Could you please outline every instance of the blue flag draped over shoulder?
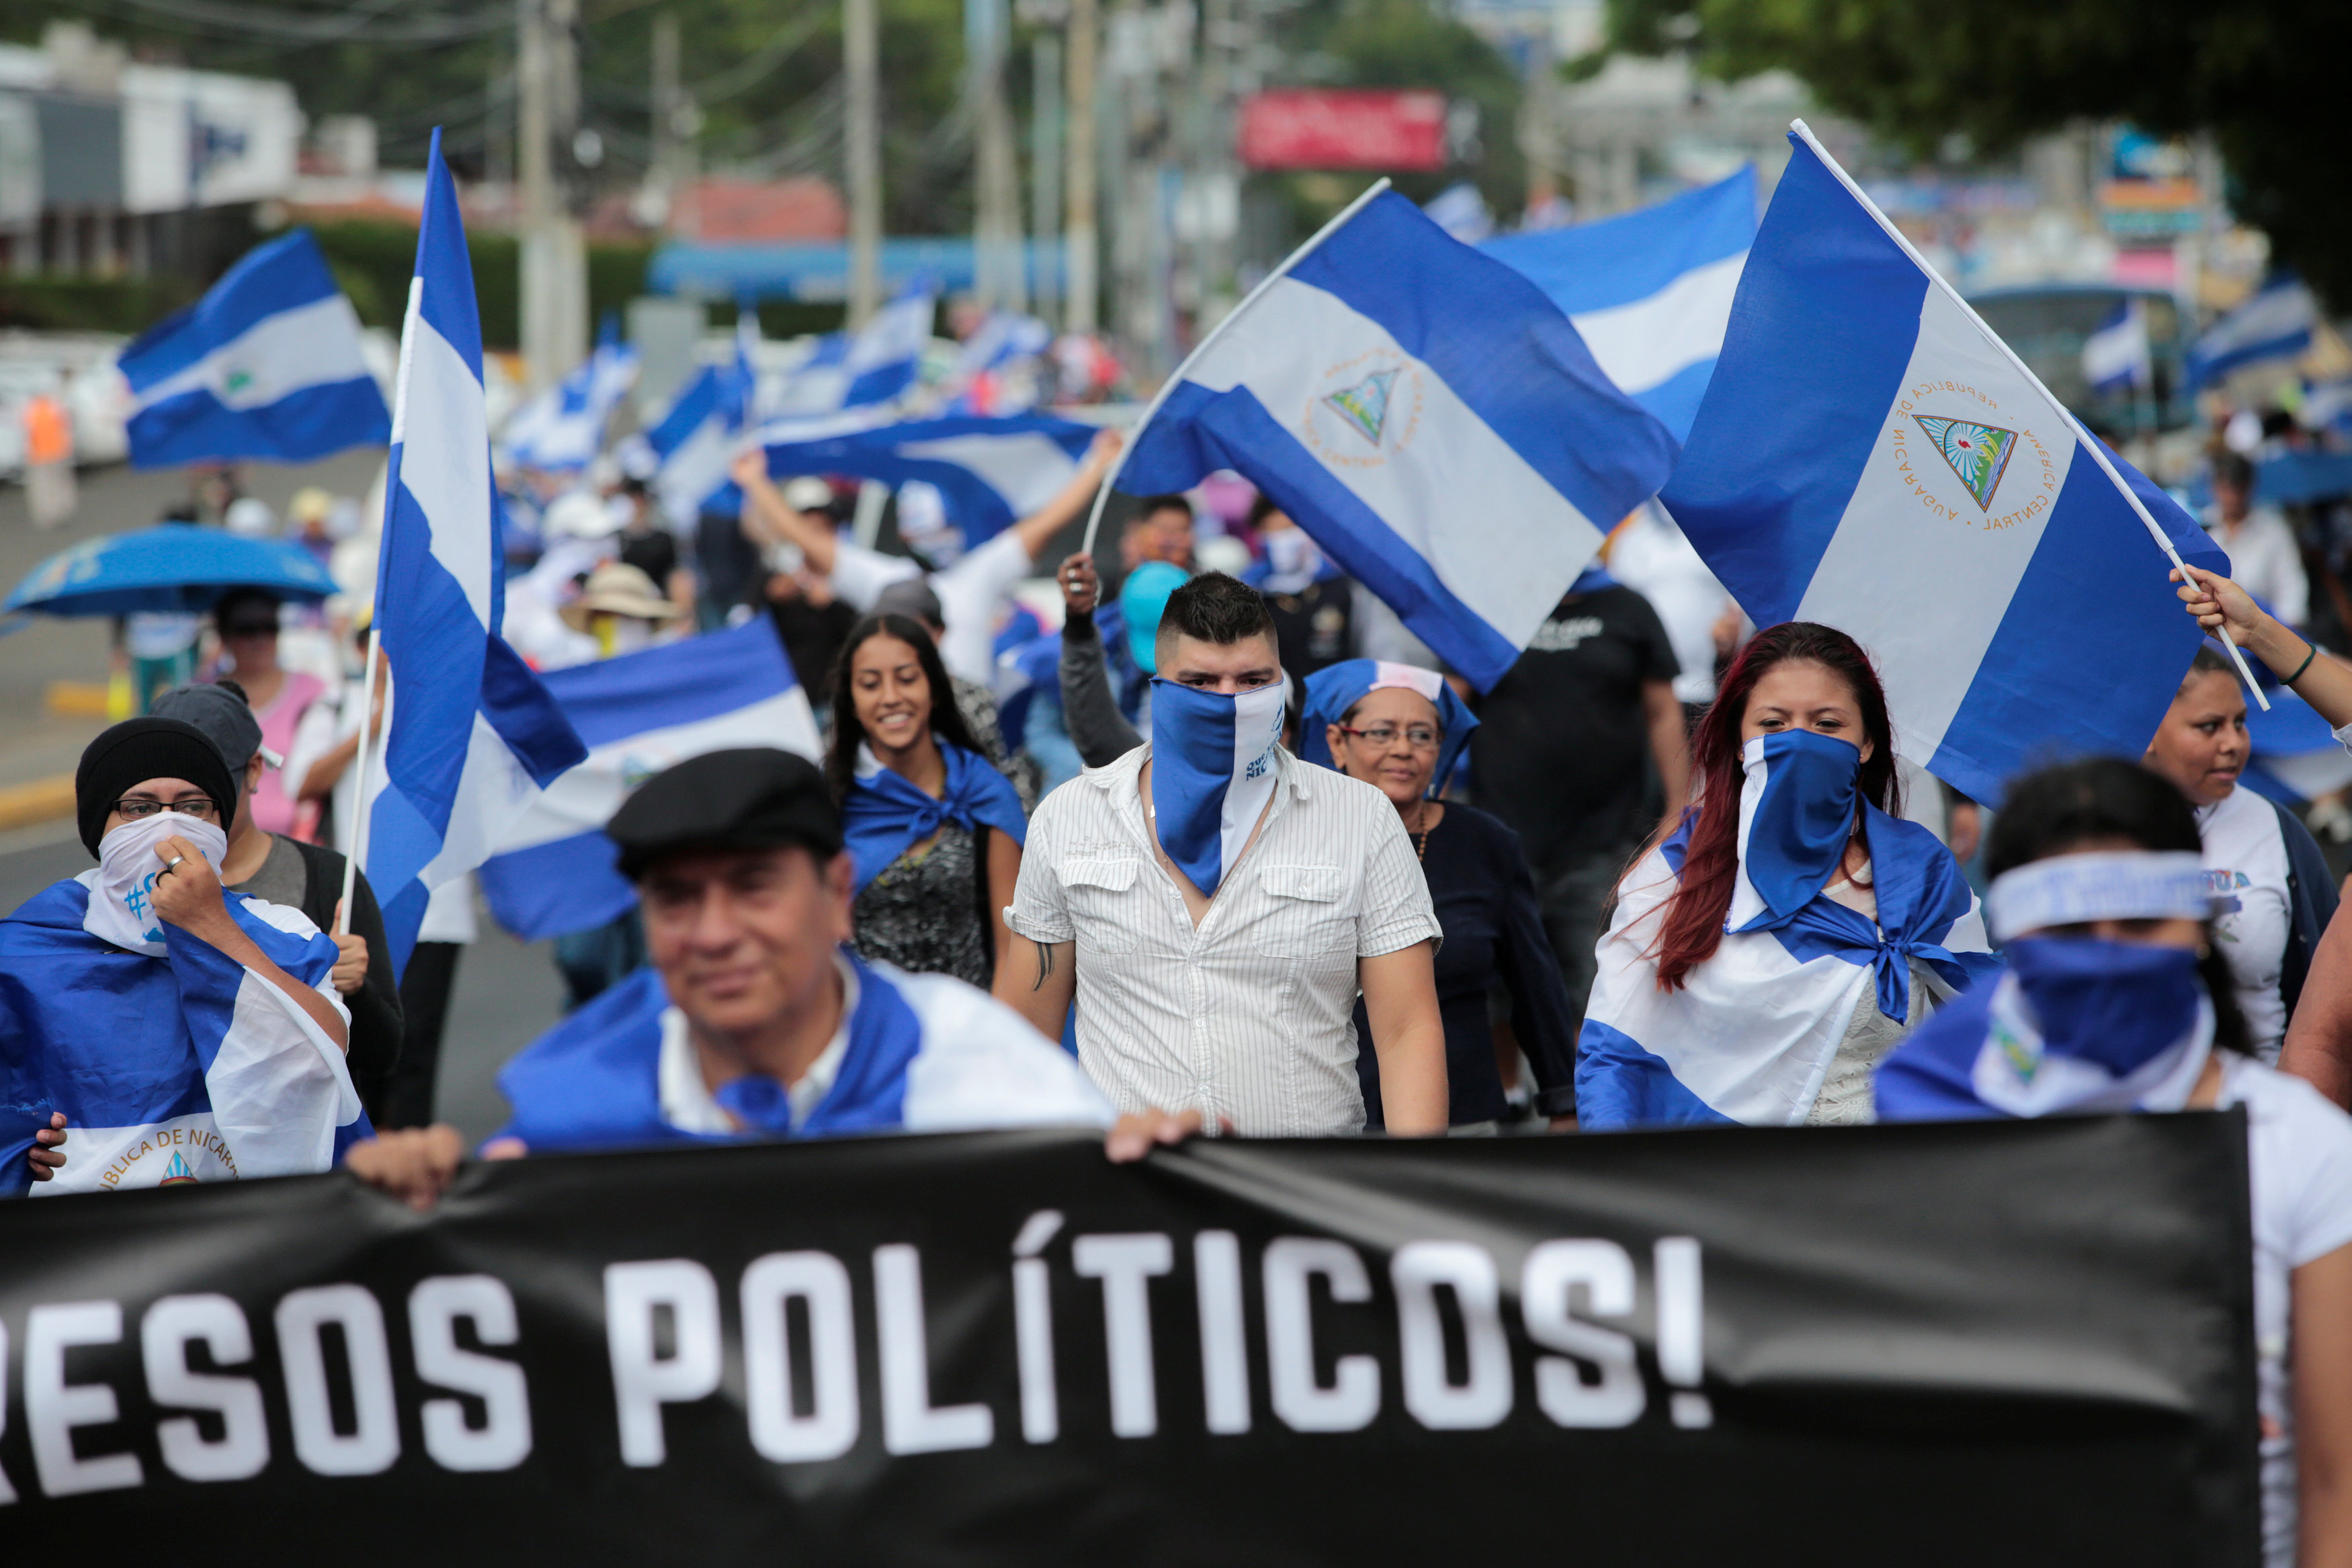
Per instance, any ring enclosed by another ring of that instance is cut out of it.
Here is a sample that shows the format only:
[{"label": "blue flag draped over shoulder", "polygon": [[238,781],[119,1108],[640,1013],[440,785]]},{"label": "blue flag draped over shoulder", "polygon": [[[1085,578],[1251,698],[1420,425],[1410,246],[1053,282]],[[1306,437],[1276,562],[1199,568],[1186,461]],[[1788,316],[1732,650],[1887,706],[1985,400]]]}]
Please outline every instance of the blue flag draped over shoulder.
[{"label": "blue flag draped over shoulder", "polygon": [[860,892],[911,846],[951,821],[968,831],[984,824],[1008,834],[1015,843],[1025,843],[1026,820],[1013,785],[982,758],[944,741],[939,747],[946,764],[945,798],[934,798],[892,769],[880,766],[862,742],[856,774],[843,806],[845,841],[856,862],[856,889]]},{"label": "blue flag draped over shoulder", "polygon": [[[177,926],[164,926],[166,956],[152,957],[109,945],[85,929],[90,890],[84,879],[54,883],[0,923],[0,1194],[26,1191],[33,1134],[58,1111],[69,1118],[66,1166],[33,1193],[67,1194],[322,1171],[366,1124],[340,1048],[289,996]],[[230,914],[269,958],[300,982],[324,988],[337,949],[298,911],[226,894]]]}]

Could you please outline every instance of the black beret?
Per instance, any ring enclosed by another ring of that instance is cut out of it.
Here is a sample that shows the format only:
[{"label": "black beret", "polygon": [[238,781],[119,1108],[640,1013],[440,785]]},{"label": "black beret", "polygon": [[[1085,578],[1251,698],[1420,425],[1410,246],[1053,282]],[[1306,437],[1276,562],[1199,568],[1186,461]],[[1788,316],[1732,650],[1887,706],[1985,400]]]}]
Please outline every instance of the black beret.
[{"label": "black beret", "polygon": [[109,813],[125,791],[155,778],[177,778],[195,786],[215,801],[221,813],[218,824],[226,832],[237,800],[236,775],[212,739],[195,727],[176,719],[148,716],[131,719],[110,727],[92,741],[83,754],[76,776],[77,814],[82,841],[97,856]]},{"label": "black beret", "polygon": [[742,748],[710,752],[682,761],[645,783],[615,811],[605,831],[619,847],[618,870],[632,882],[641,877],[656,859],[681,851],[752,849],[801,845],[829,858],[842,844],[839,813],[820,768],[804,757],[773,748]]}]

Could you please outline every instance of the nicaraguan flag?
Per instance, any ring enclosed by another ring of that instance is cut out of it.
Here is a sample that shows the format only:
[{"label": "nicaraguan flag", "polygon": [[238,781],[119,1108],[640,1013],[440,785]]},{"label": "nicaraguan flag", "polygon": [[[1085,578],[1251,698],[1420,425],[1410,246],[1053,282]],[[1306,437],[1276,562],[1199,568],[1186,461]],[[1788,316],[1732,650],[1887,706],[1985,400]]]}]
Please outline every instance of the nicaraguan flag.
[{"label": "nicaraguan flag", "polygon": [[908,291],[882,308],[858,331],[830,334],[820,341],[814,353],[793,372],[776,408],[767,412],[784,417],[806,417],[893,402],[916,382],[923,352],[929,344],[936,308],[934,297],[928,291]]},{"label": "nicaraguan flag", "polygon": [[614,868],[614,846],[602,831],[616,809],[643,781],[693,756],[732,747],[772,747],[823,760],[814,714],[768,617],[761,614],[739,628],[549,673],[543,682],[588,749],[586,758],[556,778],[500,838],[499,852],[479,866],[479,883],[498,922],[526,942],[602,925],[635,906],[635,891]]},{"label": "nicaraguan flag", "polygon": [[362,865],[380,900],[395,965],[404,967],[432,889],[481,864],[546,784],[583,758],[586,750],[547,690],[501,636],[503,570],[481,373],[481,346],[471,269],[455,191],[436,130],[395,399],[374,620],[397,692],[384,747],[382,790],[371,802]]},{"label": "nicaraguan flag", "polygon": [[656,461],[655,487],[665,514],[677,527],[690,526],[707,509],[730,514],[740,507],[727,471],[750,419],[757,378],[745,347],[739,339],[735,358],[730,363],[705,366],[683,387],[664,416],[644,436]]},{"label": "nicaraguan flag", "polygon": [[[1826,764],[1821,748],[1845,743],[1796,731],[1752,740],[1743,751],[1739,874],[1717,954],[1689,972],[1682,989],[1661,991],[1654,956],[1664,910],[1681,877],[1692,824],[1685,824],[1629,872],[1597,955],[1597,973],[1578,1046],[1579,1123],[1590,1130],[1730,1122],[1759,1125],[1800,1125],[1811,1113],[1855,1010],[1869,995],[1887,1019],[1914,1024],[1927,1012],[1996,972],[1977,900],[1951,857],[1926,828],[1863,807],[1877,912],[1875,922],[1822,894],[1837,868],[1853,819],[1852,789],[1837,799],[1804,774]],[[1848,747],[1843,767],[1849,781],[1855,763]]]},{"label": "nicaraguan flag", "polygon": [[1536,285],[1508,267],[1450,238],[1406,198],[1389,191],[1371,198],[1257,291],[1197,350],[1129,447],[1119,486],[1131,494],[1184,490],[1217,468],[1235,468],[1273,497],[1339,565],[1387,603],[1422,640],[1483,690],[1502,676],[1598,549],[1606,530],[1656,491],[1673,464],[1675,442],[1657,419],[1628,400],[1601,370],[1570,321]]},{"label": "nicaraguan flag", "polygon": [[2319,310],[2307,287],[2291,276],[2274,277],[2250,298],[2220,319],[2193,343],[2189,357],[2188,372],[2192,388],[2207,385],[2246,365],[2298,356],[2309,348]]},{"label": "nicaraguan flag", "polygon": [[2182,558],[2220,573],[2227,562],[2193,519],[2126,463],[2091,448],[2075,421],[1805,134],[1792,135],[1793,153],[1748,257],[1720,361],[1663,503],[1712,570],[1759,626],[1808,620],[1844,630],[1870,652],[1886,685],[1898,751],[1976,799],[1995,804],[2011,775],[2053,754],[2141,754],[2200,638],[2175,597],[2166,554],[2130,501],[2136,495]]},{"label": "nicaraguan flag", "polygon": [[616,323],[608,319],[588,361],[509,416],[501,435],[510,460],[524,466],[560,472],[576,471],[592,462],[603,448],[604,433],[614,409],[635,383],[638,368],[637,354],[619,340]]},{"label": "nicaraguan flag", "polygon": [[2128,392],[2153,385],[2153,361],[2145,304],[2136,296],[2118,302],[2115,311],[2086,339],[2082,352],[2082,371],[2093,392],[2104,394]]},{"label": "nicaraguan flag", "polygon": [[1070,483],[1097,432],[1094,426],[1047,415],[1026,414],[1003,417],[959,416],[849,428],[801,422],[777,422],[760,433],[771,475],[847,475],[897,486],[918,480],[934,485],[945,501],[950,522],[961,528],[967,547],[977,545],[1044,506]]},{"label": "nicaraguan flag", "polygon": [[1569,316],[1595,360],[1621,390],[1658,417],[1678,440],[1685,439],[1724,342],[1740,274],[1759,227],[1755,168],[1749,165],[1714,185],[1683,193],[1649,208],[1586,225],[1493,237],[1480,248],[1529,277]]},{"label": "nicaraguan flag", "polygon": [[360,322],[307,230],[299,229],[247,253],[195,305],[160,322],[122,350],[118,364],[133,394],[127,432],[131,464],[142,468],[250,458],[289,463],[311,461],[356,445],[383,445],[389,440],[390,415],[362,353]]}]

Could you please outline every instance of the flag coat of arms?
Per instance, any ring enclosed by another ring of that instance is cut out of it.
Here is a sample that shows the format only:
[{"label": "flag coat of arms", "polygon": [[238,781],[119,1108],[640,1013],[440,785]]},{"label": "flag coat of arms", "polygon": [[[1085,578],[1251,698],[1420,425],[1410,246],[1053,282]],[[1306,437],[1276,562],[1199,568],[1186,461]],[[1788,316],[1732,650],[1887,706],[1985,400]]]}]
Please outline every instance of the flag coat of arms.
[{"label": "flag coat of arms", "polygon": [[1216,468],[1234,468],[1272,497],[1338,564],[1387,603],[1416,634],[1483,690],[1502,676],[1597,551],[1606,531],[1658,489],[1674,460],[1674,437],[1603,373],[1565,314],[1528,277],[1451,237],[1404,197],[1382,190],[1349,210],[1250,297],[1189,359],[1137,434],[1120,471],[1119,488],[1134,494],[1185,489]]},{"label": "flag coat of arms", "polygon": [[2008,777],[2063,755],[2142,753],[2201,637],[2174,595],[2167,545],[2191,566],[2226,573],[2227,559],[2177,503],[2094,439],[1912,248],[1799,124],[1790,162],[1745,265],[1722,354],[1674,476],[1660,499],[1711,568],[1758,625],[1811,620],[1845,631],[1870,653],[1886,686],[1898,751],[1976,799],[1996,804]]}]

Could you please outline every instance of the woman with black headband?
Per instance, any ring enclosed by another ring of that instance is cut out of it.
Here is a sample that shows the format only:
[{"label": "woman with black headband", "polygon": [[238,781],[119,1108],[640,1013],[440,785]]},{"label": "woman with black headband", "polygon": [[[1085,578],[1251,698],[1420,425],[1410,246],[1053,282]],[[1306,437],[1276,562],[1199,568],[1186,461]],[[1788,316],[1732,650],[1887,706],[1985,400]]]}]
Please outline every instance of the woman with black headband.
[{"label": "woman with black headband", "polygon": [[[237,798],[236,779],[214,744],[190,724],[149,716],[112,727],[85,750],[76,779],[78,825],[98,867],[44,890],[0,924],[0,1192],[21,1193],[44,1166],[44,1192],[101,1191],[325,1170],[366,1124],[345,1063],[349,1019],[331,983],[338,949],[300,911],[225,892],[217,876]],[[44,1135],[71,1127],[67,1148]]]},{"label": "woman with black headband", "polygon": [[2247,1119],[2265,1568],[2312,1568],[2352,1563],[2352,1123],[2306,1082],[2263,1065],[2237,1002],[2237,986],[2217,939],[2219,900],[2203,864],[2200,828],[2189,801],[2158,774],[2104,758],[2047,769],[2012,782],[1990,834],[1986,919],[2007,960],[2006,973],[1932,1016],[1879,1064],[1874,1080],[1877,1119],[1893,1122],[2245,1108]]}]

